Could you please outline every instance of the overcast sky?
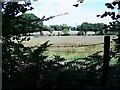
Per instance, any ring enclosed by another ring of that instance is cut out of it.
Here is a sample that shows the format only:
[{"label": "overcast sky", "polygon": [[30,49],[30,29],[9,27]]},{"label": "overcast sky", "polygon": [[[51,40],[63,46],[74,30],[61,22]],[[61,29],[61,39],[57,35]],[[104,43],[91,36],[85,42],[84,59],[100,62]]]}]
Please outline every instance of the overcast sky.
[{"label": "overcast sky", "polygon": [[100,14],[100,15],[106,11],[110,10],[106,8],[105,3],[108,2],[112,2],[112,0],[84,0],[84,2],[79,4],[79,7],[74,7],[73,4],[77,4],[76,0],[39,0],[36,2],[32,2],[32,7],[33,5],[34,10],[33,10],[28,13],[33,13],[40,18],[44,17],[43,16],[47,17],[55,15],[62,14],[68,12],[68,14],[51,19],[48,21],[44,21],[44,24],[47,25],[55,25],[66,24],[70,26],[76,26],[82,24],[83,22],[96,23],[102,23],[102,22],[107,24],[107,23],[111,21],[111,18],[107,17],[102,19],[98,17],[95,16],[99,14]]}]

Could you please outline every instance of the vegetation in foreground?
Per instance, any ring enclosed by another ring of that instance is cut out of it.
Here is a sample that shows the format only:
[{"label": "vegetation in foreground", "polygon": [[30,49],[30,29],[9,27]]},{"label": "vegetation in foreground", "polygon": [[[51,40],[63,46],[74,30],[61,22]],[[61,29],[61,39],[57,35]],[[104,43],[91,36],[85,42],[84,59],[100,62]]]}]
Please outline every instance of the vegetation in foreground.
[{"label": "vegetation in foreground", "polygon": [[[18,88],[22,89],[43,90],[47,89],[48,90],[67,90],[71,89],[76,90],[82,90],[95,89],[97,90],[102,88],[110,90],[117,89],[119,88],[120,84],[120,79],[119,75],[120,69],[119,60],[120,58],[119,53],[120,47],[116,46],[114,51],[118,50],[117,51],[117,52],[111,54],[111,57],[116,56],[114,57],[117,61],[116,65],[110,66],[109,82],[107,87],[101,87],[102,67],[103,62],[102,64],[103,57],[99,55],[99,51],[90,56],[81,60],[66,62],[66,59],[62,58],[59,56],[54,55],[54,58],[50,59],[47,59],[47,55],[44,55],[43,52],[51,45],[46,42],[40,46],[34,47],[24,47],[24,45],[20,43],[25,40],[29,41],[30,38],[26,37],[21,39],[21,33],[22,35],[26,33],[27,32],[22,30],[26,30],[26,27],[29,23],[29,27],[33,28],[34,25],[39,24],[38,20],[32,20],[28,23],[27,19],[26,21],[17,15],[17,14],[21,12],[24,13],[28,10],[31,10],[32,8],[30,3],[19,4],[16,2],[3,2],[2,5],[3,11],[2,9],[2,13],[3,21],[2,19],[3,33],[3,43],[2,47],[3,49],[2,53],[3,57],[3,89],[10,90],[18,89]],[[11,40],[11,38],[17,40],[17,43]],[[119,37],[116,41],[118,45],[120,38]],[[8,25],[9,27],[5,26]]]}]

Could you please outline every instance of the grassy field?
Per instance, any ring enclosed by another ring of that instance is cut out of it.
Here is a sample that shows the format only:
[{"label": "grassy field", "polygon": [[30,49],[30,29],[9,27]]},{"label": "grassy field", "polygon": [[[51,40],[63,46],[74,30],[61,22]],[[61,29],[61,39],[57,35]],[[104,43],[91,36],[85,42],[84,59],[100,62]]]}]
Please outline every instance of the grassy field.
[{"label": "grassy field", "polygon": [[78,58],[82,58],[92,54],[98,51],[104,50],[103,49],[103,44],[99,44],[101,45],[88,46],[76,47],[50,47],[48,52],[47,52],[50,56],[54,55],[52,54],[59,55],[68,59],[72,59],[73,60]]},{"label": "grassy field", "polygon": [[102,43],[103,41],[103,36],[42,36],[40,37],[36,37],[38,38],[32,37],[31,36],[31,40],[28,42],[24,42],[25,46],[31,46],[38,45],[44,43],[44,42],[49,40],[49,43],[54,45],[54,46],[58,45],[56,46],[61,45],[87,45],[91,44]]},{"label": "grassy field", "polygon": [[50,47],[49,47],[47,52],[45,53],[49,55],[49,57],[52,57],[54,53],[54,55],[59,55],[64,58],[72,60],[79,58],[85,57],[99,51],[103,51],[104,44],[103,46],[104,40],[104,36],[43,36],[39,37],[35,38],[36,37],[31,37],[31,40],[27,42],[23,42],[24,45],[26,46],[30,46],[30,47],[32,46],[39,45],[49,40],[49,44],[54,44]]}]

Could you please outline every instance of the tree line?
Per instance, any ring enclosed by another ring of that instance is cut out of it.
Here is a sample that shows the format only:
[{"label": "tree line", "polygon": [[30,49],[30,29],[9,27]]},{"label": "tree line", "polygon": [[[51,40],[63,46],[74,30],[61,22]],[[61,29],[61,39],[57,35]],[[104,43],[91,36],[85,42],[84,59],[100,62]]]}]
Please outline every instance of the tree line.
[{"label": "tree line", "polygon": [[80,25],[75,26],[77,27],[70,26],[66,24],[58,25],[52,25],[46,26],[48,25],[43,25],[43,29],[46,31],[51,31],[49,32],[57,31],[61,31],[65,33],[67,33],[69,30],[74,31],[79,31],[78,35],[84,35],[82,34],[87,35],[85,34],[89,31],[95,32],[96,35],[102,35],[111,34],[109,35],[113,34],[111,35],[115,34],[115,36],[118,32],[120,28],[118,27],[120,27],[119,24],[116,24],[114,25],[114,29],[112,29],[113,27],[111,28],[109,27],[108,29],[107,24],[101,23],[92,23],[84,22]]},{"label": "tree line", "polygon": [[[73,26],[70,26],[66,24],[58,25],[51,25],[47,26],[49,25],[44,25],[44,22],[43,22],[41,17],[41,20],[32,22],[34,21],[33,20],[37,19],[35,20],[40,19],[32,13],[23,13],[23,14],[18,17],[21,18],[22,23],[28,21],[29,21],[29,26],[28,24],[24,30],[25,33],[27,33],[40,32],[42,35],[42,31],[49,31],[51,33],[54,31],[61,31],[65,34],[67,35],[69,31],[79,31],[78,34],[79,35],[87,35],[85,34],[89,31],[95,32],[95,35],[103,35],[110,34],[114,35],[112,34],[117,34],[120,28],[119,29],[120,25],[119,24],[115,24],[114,26],[114,30],[113,27],[106,27],[109,25],[102,23],[95,23],[83,22],[82,24],[75,26],[77,27]],[[17,27],[21,28],[21,24],[19,22],[17,26],[16,24],[16,28],[19,28]],[[33,26],[31,29],[31,25]],[[22,31],[21,33],[23,33]]]}]

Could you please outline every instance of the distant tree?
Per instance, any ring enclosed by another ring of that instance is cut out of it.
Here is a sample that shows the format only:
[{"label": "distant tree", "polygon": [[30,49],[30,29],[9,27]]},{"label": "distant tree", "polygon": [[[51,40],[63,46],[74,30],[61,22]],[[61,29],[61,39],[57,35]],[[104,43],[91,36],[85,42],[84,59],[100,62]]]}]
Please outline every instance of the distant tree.
[{"label": "distant tree", "polygon": [[69,30],[69,26],[66,24],[62,24],[63,29]]},{"label": "distant tree", "polygon": [[68,35],[69,27],[67,24],[62,24],[61,26],[62,28],[62,32],[65,34],[63,35]]},{"label": "distant tree", "polygon": [[61,29],[60,25],[50,25],[51,28],[56,31],[60,31]]},{"label": "distant tree", "polygon": [[81,25],[81,31],[84,31],[85,32],[85,36],[88,30],[89,31],[91,28],[90,24],[87,22],[83,22]]},{"label": "distant tree", "polygon": [[[25,28],[21,31],[23,31],[24,29],[25,33],[39,32],[42,33],[43,25],[43,21],[34,21],[40,18],[38,18],[38,17],[31,13],[24,13],[20,15],[17,17],[23,21],[28,21],[27,27],[26,25]],[[15,26],[18,28],[20,28],[20,26],[22,23],[19,24],[18,22],[18,25]],[[20,32],[22,33],[24,32]]]},{"label": "distant tree", "polygon": [[94,33],[98,32],[101,33],[99,32],[104,33],[102,31],[104,28],[105,24],[103,23],[94,23],[96,24],[92,24],[92,31],[96,32]]},{"label": "distant tree", "polygon": [[77,26],[77,30],[82,32],[83,30],[86,34],[87,31],[94,31],[95,33],[98,32],[102,34],[104,30],[105,26],[105,24],[103,23],[93,23],[83,22],[82,24]]},{"label": "distant tree", "polygon": [[73,28],[70,30],[75,31],[78,29],[76,27],[71,27]]},{"label": "distant tree", "polygon": [[46,25],[43,25],[43,31],[50,31],[51,29],[52,28]]},{"label": "distant tree", "polygon": [[81,25],[77,25],[77,31],[81,31]]},{"label": "distant tree", "polygon": [[[10,14],[10,18],[7,18],[6,17],[6,13],[4,12],[8,11],[5,9],[2,10],[6,10],[2,12],[3,14],[3,21],[4,23],[3,24],[3,29],[7,28],[9,27],[4,27],[4,24],[6,25],[7,23],[7,25],[13,27],[11,29],[13,30],[5,31],[4,29],[3,34],[4,35],[8,34],[6,35],[14,34],[24,34],[24,35],[28,33],[36,32],[40,31],[41,33],[42,30],[43,22],[39,20],[39,21],[36,19],[40,19],[38,17],[31,13],[25,13],[25,11],[34,9],[31,7],[30,8],[30,9],[25,8],[25,10],[23,10],[21,9],[24,9],[24,6],[25,4],[22,5],[18,4],[13,3],[15,4],[11,3],[16,6],[14,6],[14,9],[16,9],[16,11],[20,8],[22,11],[20,12],[24,12],[22,14],[18,16],[17,13],[18,15],[19,11],[14,14],[16,15],[12,16],[13,17],[11,23],[4,22],[5,20],[8,19],[8,20],[11,19],[11,16]],[[8,4],[8,3],[5,5],[5,2],[3,5],[3,8],[6,8],[4,7]],[[16,5],[19,5],[18,8]],[[8,10],[10,9],[8,6]],[[29,3],[28,6],[30,6]]]},{"label": "distant tree", "polygon": [[55,25],[56,29],[56,31],[60,31],[61,30],[60,25]]},{"label": "distant tree", "polygon": [[54,30],[54,25],[53,25],[48,26]]}]

